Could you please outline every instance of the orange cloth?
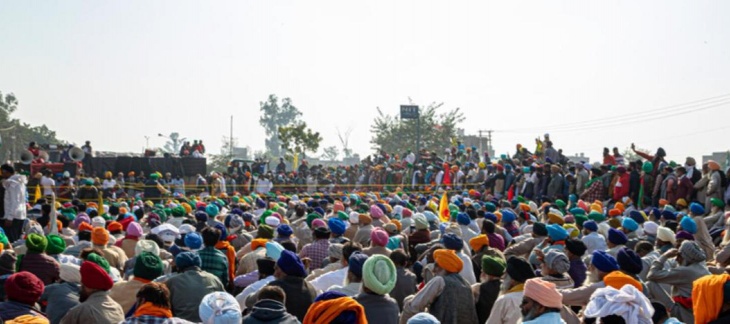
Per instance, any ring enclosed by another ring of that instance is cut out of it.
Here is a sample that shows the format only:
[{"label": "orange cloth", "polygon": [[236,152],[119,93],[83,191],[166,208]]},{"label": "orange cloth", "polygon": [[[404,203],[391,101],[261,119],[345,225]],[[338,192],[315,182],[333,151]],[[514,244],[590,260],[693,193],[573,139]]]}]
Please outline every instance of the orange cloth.
[{"label": "orange cloth", "polygon": [[551,282],[545,281],[539,278],[533,278],[527,280],[524,285],[524,296],[528,297],[540,304],[540,305],[551,308],[562,308],[562,294],[557,289],[555,284]]},{"label": "orange cloth", "polygon": [[119,222],[113,221],[107,225],[107,229],[111,232],[112,231],[121,231],[123,230],[123,226]]},{"label": "orange cloth", "polygon": [[93,229],[93,228],[89,223],[83,222],[78,227],[78,231],[85,231],[83,230],[92,231]]},{"label": "orange cloth", "polygon": [[664,199],[660,199],[659,202],[659,206],[662,207],[668,204],[668,200]]},{"label": "orange cloth", "polygon": [[628,284],[634,286],[638,290],[643,292],[643,287],[641,283],[637,280],[630,276],[620,271],[614,271],[605,276],[603,280],[606,286],[612,287],[619,290],[624,286]]},{"label": "orange cloth", "polygon": [[367,323],[367,320],[363,306],[350,297],[343,297],[321,301],[312,304],[307,312],[303,321],[303,324],[329,324],[343,312],[347,311],[351,311],[355,312],[357,320],[356,323],[361,324]]},{"label": "orange cloth", "polygon": [[157,317],[172,318],[172,313],[170,309],[165,308],[155,305],[150,302],[145,302],[135,310],[134,317],[138,317],[140,316],[147,315]]},{"label": "orange cloth", "polygon": [[399,233],[400,232],[402,231],[402,226],[401,222],[396,219],[392,219],[391,221],[390,219],[390,223],[392,223],[397,226],[396,227]]},{"label": "orange cloth", "polygon": [[615,208],[610,210],[609,211],[608,215],[611,217],[620,216],[622,214],[620,210]]},{"label": "orange cloth", "polygon": [[438,249],[433,254],[435,261],[440,267],[451,273],[459,273],[463,268],[463,261],[457,256],[453,250],[443,249]]},{"label": "orange cloth", "polygon": [[484,234],[481,234],[469,240],[469,244],[471,247],[473,251],[477,252],[481,250],[484,246],[488,246],[489,245],[489,241],[488,237]]},{"label": "orange cloth", "polygon": [[258,238],[257,239],[253,239],[251,243],[251,250],[254,251],[260,247],[265,247],[267,242],[268,242],[268,239],[264,239]]},{"label": "orange cloth", "polygon": [[368,225],[372,223],[372,217],[366,214],[360,214],[359,213],[358,218],[359,225],[363,226]]},{"label": "orange cloth", "polygon": [[106,229],[105,229],[101,227],[98,227],[93,229],[91,237],[92,243],[96,245],[105,246],[109,241],[109,234]]},{"label": "orange cloth", "polygon": [[230,245],[229,241],[219,241],[215,246],[216,249],[220,250],[226,254],[228,260],[229,268],[228,270],[229,274],[229,283],[232,284],[235,277],[236,265],[236,252],[234,247]]},{"label": "orange cloth", "polygon": [[625,210],[625,206],[621,202],[617,202],[614,206],[614,208],[619,210],[622,214]]},{"label": "orange cloth", "polygon": [[716,320],[723,305],[724,297],[724,284],[730,279],[730,275],[726,274],[718,275],[707,275],[700,278],[693,282],[692,295],[693,312],[695,317],[695,323],[704,324]]}]

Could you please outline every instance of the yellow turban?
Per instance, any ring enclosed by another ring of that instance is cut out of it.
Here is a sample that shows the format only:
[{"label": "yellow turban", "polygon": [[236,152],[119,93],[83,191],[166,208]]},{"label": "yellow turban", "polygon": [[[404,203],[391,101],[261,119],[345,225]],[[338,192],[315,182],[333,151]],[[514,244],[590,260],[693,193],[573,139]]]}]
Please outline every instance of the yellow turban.
[{"label": "yellow turban", "polygon": [[564,219],[558,214],[554,212],[550,212],[548,215],[548,219],[550,223],[555,224],[564,225]]},{"label": "yellow turban", "polygon": [[479,251],[485,246],[489,245],[489,241],[488,237],[484,234],[481,234],[469,240],[469,245],[471,246],[472,250],[476,252]]},{"label": "yellow turban", "polygon": [[620,271],[614,271],[605,276],[603,280],[606,286],[612,287],[619,290],[624,286],[628,284],[629,285],[633,285],[638,290],[643,292],[643,287],[641,283],[637,280],[630,276]]},{"label": "yellow turban", "polygon": [[439,249],[434,252],[434,258],[437,265],[445,270],[450,273],[458,273],[462,270],[463,266],[463,262],[456,254],[453,250],[445,249]]}]

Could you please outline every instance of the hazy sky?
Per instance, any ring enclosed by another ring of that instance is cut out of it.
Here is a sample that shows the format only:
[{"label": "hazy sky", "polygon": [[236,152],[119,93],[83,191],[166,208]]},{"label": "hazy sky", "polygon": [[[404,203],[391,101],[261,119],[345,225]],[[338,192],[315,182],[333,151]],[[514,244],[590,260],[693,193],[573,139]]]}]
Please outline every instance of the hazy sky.
[{"label": "hazy sky", "polygon": [[[554,142],[568,154],[584,152],[595,160],[604,146],[628,147],[632,141],[651,150],[662,144],[671,159],[684,162],[684,157],[728,149],[730,106],[691,105],[663,110],[659,108],[730,94],[730,1],[360,1],[306,1],[0,1],[0,92],[14,92],[22,103],[16,116],[32,124],[47,124],[63,139],[78,143],[90,138],[96,150],[141,152],[147,135],[153,148],[166,142],[155,134],[176,131],[189,138],[202,138],[211,152],[219,152],[222,136],[228,136],[230,115],[234,115],[234,135],[241,145],[263,150],[265,134],[258,122],[260,102],[272,93],[292,99],[310,126],[325,137],[321,147],[339,145],[335,130],[352,127],[351,147],[363,156],[371,152],[369,128],[378,107],[394,114],[409,97],[422,106],[434,101],[445,102],[445,108],[460,107],[468,117],[463,126],[469,134],[481,129],[495,129],[493,140],[498,153],[513,151],[515,143],[532,144],[535,137],[549,131]],[[573,126],[562,131],[547,126],[564,124]],[[613,118],[610,124],[595,123],[595,119]],[[647,121],[649,116],[665,116],[661,120]],[[638,122],[628,123],[633,113]]]}]

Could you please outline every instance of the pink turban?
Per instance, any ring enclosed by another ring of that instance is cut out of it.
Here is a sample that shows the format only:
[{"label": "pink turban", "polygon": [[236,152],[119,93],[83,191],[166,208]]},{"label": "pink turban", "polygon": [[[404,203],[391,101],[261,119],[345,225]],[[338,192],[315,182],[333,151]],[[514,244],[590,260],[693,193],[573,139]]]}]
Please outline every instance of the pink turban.
[{"label": "pink turban", "polygon": [[383,246],[387,245],[389,240],[389,236],[386,231],[385,231],[380,228],[377,228],[372,230],[370,237],[371,241],[373,245],[382,246]]},{"label": "pink turban", "polygon": [[551,282],[545,281],[539,278],[533,278],[527,280],[524,285],[524,296],[528,297],[545,307],[562,309],[562,294],[557,289],[555,284]]},{"label": "pink turban", "polygon": [[374,219],[379,219],[384,216],[384,212],[376,205],[372,205],[370,208],[370,216]]},{"label": "pink turban", "polygon": [[327,226],[325,222],[321,219],[318,218],[312,221],[312,229],[314,229],[322,227],[326,228]]}]

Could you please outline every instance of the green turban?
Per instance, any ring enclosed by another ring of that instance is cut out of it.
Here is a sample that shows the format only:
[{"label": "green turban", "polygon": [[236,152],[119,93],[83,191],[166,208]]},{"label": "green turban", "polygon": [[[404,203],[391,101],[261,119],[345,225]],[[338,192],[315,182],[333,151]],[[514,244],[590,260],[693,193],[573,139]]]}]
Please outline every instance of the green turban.
[{"label": "green turban", "polygon": [[99,255],[96,253],[91,253],[87,255],[86,260],[95,263],[104,269],[107,273],[111,273],[110,270],[110,265],[108,261],[103,257]]},{"label": "green turban", "polygon": [[53,234],[49,234],[46,238],[48,243],[46,247],[45,252],[50,255],[54,255],[63,253],[66,248],[66,242],[61,236]]},{"label": "green turban", "polygon": [[34,233],[30,233],[26,239],[25,244],[29,252],[42,253],[44,252],[48,244],[48,241],[45,236]]}]

